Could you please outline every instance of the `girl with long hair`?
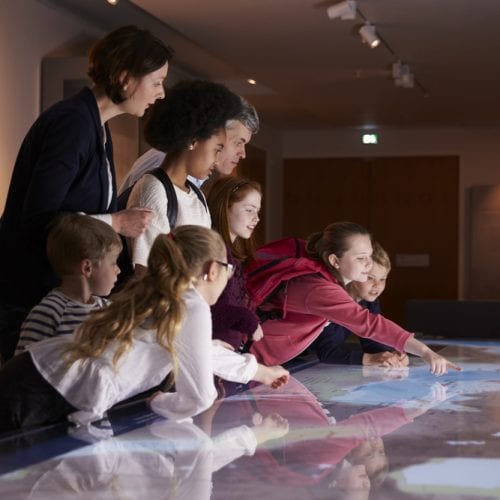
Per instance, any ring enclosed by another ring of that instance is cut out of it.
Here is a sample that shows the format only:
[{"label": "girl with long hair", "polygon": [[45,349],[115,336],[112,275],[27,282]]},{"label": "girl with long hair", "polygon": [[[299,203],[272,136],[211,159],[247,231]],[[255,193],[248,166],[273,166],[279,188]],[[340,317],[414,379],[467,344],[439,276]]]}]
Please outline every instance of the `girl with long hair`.
[{"label": "girl with long hair", "polygon": [[227,248],[228,260],[234,267],[234,273],[217,302],[212,306],[213,336],[229,343],[237,350],[249,341],[259,341],[262,337],[262,329],[260,325],[258,316],[246,306],[244,277],[242,270],[242,264],[253,255],[253,232],[259,221],[262,194],[260,185],[252,180],[235,177],[222,177],[214,183],[207,198],[214,228],[222,235]]},{"label": "girl with long hair", "polygon": [[100,419],[112,405],[156,386],[173,370],[176,392],[156,393],[151,402],[152,410],[175,421],[190,417],[209,407],[217,396],[213,381],[212,343],[210,305],[214,304],[226,285],[231,272],[222,238],[215,231],[198,226],[181,226],[169,235],[161,235],[154,241],[144,278],[133,280],[115,296],[108,307],[94,312],[73,336],[60,336],[30,345],[27,351],[11,359],[0,371],[0,430],[7,430],[31,427],[67,419],[78,424],[87,424]]}]

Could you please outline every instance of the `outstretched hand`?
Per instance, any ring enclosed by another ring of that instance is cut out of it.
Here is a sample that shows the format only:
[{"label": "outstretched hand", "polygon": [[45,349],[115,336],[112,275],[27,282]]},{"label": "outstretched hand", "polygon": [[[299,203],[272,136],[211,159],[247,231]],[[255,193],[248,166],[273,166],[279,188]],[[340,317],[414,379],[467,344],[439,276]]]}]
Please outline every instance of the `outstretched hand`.
[{"label": "outstretched hand", "polygon": [[259,363],[257,370],[254,380],[262,383],[274,389],[277,389],[288,383],[290,376],[289,372],[285,369],[279,365],[271,366],[266,366]]},{"label": "outstretched hand", "polygon": [[439,376],[447,373],[449,369],[459,371],[463,370],[459,366],[449,361],[445,358],[435,352],[423,343],[416,339],[416,338],[411,335],[406,342],[405,347],[406,352],[420,356],[430,367],[430,371],[435,375]]},{"label": "outstretched hand", "polygon": [[462,371],[462,368],[455,364],[451,362],[442,356],[436,353],[430,349],[425,353],[422,357],[430,367],[430,370],[434,375],[439,376],[447,373],[450,368],[457,371]]}]

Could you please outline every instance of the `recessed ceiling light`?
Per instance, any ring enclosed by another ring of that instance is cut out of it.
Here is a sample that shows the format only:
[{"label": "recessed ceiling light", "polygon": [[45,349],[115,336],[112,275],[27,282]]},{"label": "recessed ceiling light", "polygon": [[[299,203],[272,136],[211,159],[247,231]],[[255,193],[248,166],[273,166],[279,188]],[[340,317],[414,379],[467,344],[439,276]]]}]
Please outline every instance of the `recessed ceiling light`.
[{"label": "recessed ceiling light", "polygon": [[256,85],[257,81],[256,83],[256,80],[252,79],[247,79],[247,82],[252,85]]},{"label": "recessed ceiling light", "polygon": [[108,3],[112,5],[116,5],[117,4],[119,0],[107,0]]}]

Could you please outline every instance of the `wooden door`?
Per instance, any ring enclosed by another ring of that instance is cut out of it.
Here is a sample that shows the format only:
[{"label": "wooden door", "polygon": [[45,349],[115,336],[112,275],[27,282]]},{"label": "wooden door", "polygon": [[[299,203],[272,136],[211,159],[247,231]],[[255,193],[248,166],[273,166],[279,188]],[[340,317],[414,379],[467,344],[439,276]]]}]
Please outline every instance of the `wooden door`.
[{"label": "wooden door", "polygon": [[385,315],[399,323],[403,323],[405,303],[409,299],[438,299],[453,300],[458,298],[458,157],[409,157],[405,158],[380,158],[373,161],[371,181],[370,227],[375,237],[389,253],[393,267],[386,290],[381,298],[382,308]]},{"label": "wooden door", "polygon": [[284,199],[284,234],[305,237],[312,232],[320,230],[329,223],[342,220],[351,220],[367,227],[390,255],[393,267],[386,290],[381,298],[383,314],[399,323],[404,324],[404,309],[407,299],[457,299],[458,292],[458,157],[395,157],[374,159],[345,158],[337,159],[299,159],[285,160]]},{"label": "wooden door", "polygon": [[365,226],[369,225],[369,189],[370,167],[365,160],[356,158],[336,159],[292,159],[284,161],[284,219],[283,232],[285,236],[294,236],[305,238],[313,232],[320,231],[330,223],[335,221],[348,220],[355,221]]},{"label": "wooden door", "polygon": [[467,281],[467,298],[474,300],[500,300],[500,268],[498,264],[500,255],[500,185],[490,185],[488,186],[475,186],[469,189],[469,204],[470,222],[469,253]]}]

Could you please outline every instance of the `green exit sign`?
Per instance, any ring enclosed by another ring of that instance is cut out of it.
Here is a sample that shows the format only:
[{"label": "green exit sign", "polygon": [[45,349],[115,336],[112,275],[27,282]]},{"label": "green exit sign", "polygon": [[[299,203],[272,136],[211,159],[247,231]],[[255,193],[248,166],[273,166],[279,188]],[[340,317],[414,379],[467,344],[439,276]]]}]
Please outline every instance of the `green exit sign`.
[{"label": "green exit sign", "polygon": [[369,133],[371,134],[363,134],[362,137],[362,143],[368,145],[374,144],[378,144],[378,134],[374,133]]}]

